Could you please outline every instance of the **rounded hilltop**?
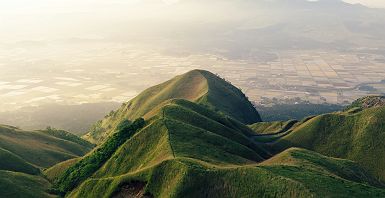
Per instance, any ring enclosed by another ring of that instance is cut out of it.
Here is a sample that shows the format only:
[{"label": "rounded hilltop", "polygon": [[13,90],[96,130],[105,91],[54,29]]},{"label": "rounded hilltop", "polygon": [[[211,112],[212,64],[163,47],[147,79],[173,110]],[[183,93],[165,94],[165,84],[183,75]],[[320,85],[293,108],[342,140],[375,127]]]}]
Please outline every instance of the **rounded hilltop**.
[{"label": "rounded hilltop", "polygon": [[84,138],[94,143],[98,143],[102,141],[112,133],[118,123],[125,119],[134,120],[147,114],[156,108],[161,109],[165,101],[176,99],[184,99],[206,107],[214,111],[235,119],[244,124],[250,124],[262,121],[260,115],[242,91],[225,80],[218,76],[208,71],[196,69],[177,76],[165,82],[147,89],[131,100],[125,103],[117,110],[95,124]]}]

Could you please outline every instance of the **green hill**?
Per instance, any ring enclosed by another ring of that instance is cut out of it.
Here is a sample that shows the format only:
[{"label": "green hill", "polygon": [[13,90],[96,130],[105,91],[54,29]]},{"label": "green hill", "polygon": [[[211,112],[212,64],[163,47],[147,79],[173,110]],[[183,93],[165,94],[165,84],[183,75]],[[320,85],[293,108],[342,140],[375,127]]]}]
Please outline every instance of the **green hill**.
[{"label": "green hill", "polygon": [[[263,144],[255,143],[250,139],[255,133],[243,124],[229,117],[211,110],[201,105],[184,100],[178,99],[165,102],[160,108],[155,108],[144,127],[132,133],[121,140],[122,144],[116,144],[116,150],[108,155],[97,167],[88,168],[95,164],[95,159],[100,159],[98,152],[105,153],[105,148],[113,139],[124,131],[118,130],[92,153],[66,170],[55,182],[56,189],[65,193],[70,197],[100,197],[141,195],[145,197],[330,197],[337,196],[342,197],[363,196],[380,197],[385,196],[385,192],[381,183],[373,178],[355,163],[351,161],[326,157],[319,154],[301,149],[291,149],[266,161],[271,156]],[[74,176],[85,172],[89,175],[81,180]],[[123,122],[125,126],[130,126],[131,122]]]},{"label": "green hill", "polygon": [[384,181],[385,181],[385,170],[383,166],[385,163],[385,158],[380,156],[385,156],[385,144],[382,143],[385,138],[385,107],[373,107],[367,109],[334,113],[317,116],[295,128],[291,133],[285,136],[274,143],[273,148],[277,153],[291,147],[300,147],[315,151],[324,155],[341,158],[349,159],[357,162],[363,167],[367,169],[370,173]]},{"label": "green hill", "polygon": [[[180,99],[167,101],[147,122],[149,124],[133,136],[115,151],[110,157],[93,175],[111,176],[141,169],[158,163],[170,158],[177,156],[198,159],[209,163],[211,162],[225,165],[230,164],[248,164],[258,162],[270,156],[265,150],[248,138],[248,135],[252,135],[252,131],[247,127],[232,118],[219,114],[201,105]],[[60,185],[68,183],[72,185],[73,175],[79,174],[74,172],[67,172],[58,181],[60,189],[69,189],[64,185]],[[109,142],[122,132],[118,131],[98,147],[103,150]],[[97,155],[98,150],[86,157],[93,158],[92,155]],[[88,164],[77,165],[80,167],[88,167]],[[84,171],[73,168],[77,172],[84,172]],[[68,170],[75,171],[70,168]]]},{"label": "green hill", "polygon": [[263,122],[255,123],[249,126],[257,135],[261,135],[278,133],[289,130],[291,128],[300,122],[296,121],[297,120],[290,120],[288,121],[281,121],[267,122]]},{"label": "green hill", "polygon": [[176,77],[159,85],[149,88],[130,101],[123,104],[121,108],[105,117],[105,119],[100,121],[93,126],[89,133],[83,137],[93,143],[100,143],[110,135],[118,124],[125,119],[132,120],[143,116],[157,107],[160,108],[159,105],[170,99],[184,99],[204,105],[213,110],[229,116],[243,123],[249,124],[261,121],[259,114],[241,91],[229,83],[215,75],[207,71],[198,70],[194,70]]},{"label": "green hill", "polygon": [[[39,131],[25,131],[12,127],[3,126],[0,135],[0,157],[6,159],[0,166],[0,174],[5,175],[0,180],[0,196],[20,197],[22,192],[29,196],[27,184],[33,186],[34,196],[41,197],[51,196],[48,192],[67,197],[144,197],[148,198],[199,197],[229,198],[242,197],[385,197],[384,173],[384,144],[385,108],[378,104],[351,108],[345,111],[305,118],[301,121],[271,122],[261,122],[250,124],[251,120],[260,121],[258,114],[244,95],[236,88],[214,75],[205,71],[195,70],[147,90],[98,123],[86,137],[99,144],[87,154],[93,145],[64,131],[50,129]],[[41,176],[38,167],[49,167],[44,173],[49,182]],[[62,162],[53,166],[53,161]],[[9,166],[7,162],[18,165]],[[255,116],[246,118],[246,114]]]},{"label": "green hill", "polygon": [[262,165],[270,166],[275,165],[284,165],[302,167],[319,171],[343,178],[344,179],[361,183],[365,183],[369,185],[380,187],[384,187],[383,183],[368,174],[368,172],[356,163],[350,160],[328,157],[322,155],[315,152],[304,149],[297,148],[293,147],[293,148],[288,149],[263,162]]},{"label": "green hill", "polygon": [[6,170],[10,171],[21,172],[33,175],[39,174],[40,172],[39,168],[38,168],[31,164],[25,161],[25,160],[18,156],[8,151],[1,148],[0,149],[0,170]]},{"label": "green hill", "polygon": [[77,157],[82,156],[91,150],[93,146],[89,143],[63,131],[57,132],[53,130],[49,131],[26,131],[13,127],[0,125],[0,149],[10,152],[14,156],[16,156],[37,167],[47,168],[48,167],[65,160]]},{"label": "green hill", "polygon": [[15,172],[0,170],[0,197],[9,198],[16,198],[23,197],[34,198],[55,197],[47,192],[51,185],[49,182],[42,177],[34,175],[24,174],[26,173]]},{"label": "green hill", "polygon": [[[55,195],[48,193],[51,186],[50,182],[46,180],[41,171],[43,169],[65,160],[70,159],[84,155],[92,149],[93,145],[84,140],[76,136],[63,131],[52,129],[37,131],[26,131],[10,126],[0,125],[0,197],[5,197],[9,198],[16,197],[52,197]],[[50,176],[55,175],[52,170]],[[60,172],[58,169],[56,172]]]}]

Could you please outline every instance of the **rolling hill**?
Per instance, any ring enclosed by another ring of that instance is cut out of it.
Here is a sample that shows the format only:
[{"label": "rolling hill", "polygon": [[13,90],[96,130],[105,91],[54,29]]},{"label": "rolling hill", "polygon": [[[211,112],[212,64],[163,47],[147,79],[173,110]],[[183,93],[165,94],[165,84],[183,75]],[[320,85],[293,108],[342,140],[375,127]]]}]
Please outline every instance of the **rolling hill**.
[{"label": "rolling hill", "polygon": [[23,197],[37,198],[52,197],[56,197],[48,192],[51,185],[47,180],[40,176],[36,175],[32,175],[20,172],[14,172],[10,171],[0,170],[0,197],[14,198]]},{"label": "rolling hill", "polygon": [[125,119],[132,120],[144,116],[155,108],[160,108],[159,105],[170,99],[185,99],[203,105],[213,110],[229,116],[245,124],[249,124],[261,121],[259,114],[243,93],[239,89],[217,76],[207,71],[199,70],[193,70],[154,87],[149,88],[130,101],[124,104],[117,111],[113,112],[97,123],[93,126],[89,133],[83,137],[92,143],[99,143],[106,139],[121,121]]},{"label": "rolling hill", "polygon": [[86,141],[76,136],[63,131],[52,129],[37,131],[26,131],[12,126],[0,125],[0,197],[50,197],[55,196],[49,193],[51,183],[43,175],[42,170],[62,161],[84,155],[92,149],[93,145]]},{"label": "rolling hill", "polygon": [[[236,116],[214,108],[201,100],[183,99],[179,95],[175,98],[168,98],[156,104],[144,105],[146,110],[140,109],[141,113],[117,114],[108,118],[115,122],[110,133],[95,150],[79,160],[55,166],[51,169],[58,170],[53,176],[54,189],[60,194],[69,197],[361,197],[365,196],[376,197],[385,197],[384,184],[361,164],[350,160],[328,157],[306,149],[288,147],[280,152],[275,153],[271,142],[265,143],[254,137],[259,134],[266,135],[271,131],[277,133],[291,131],[277,140],[279,141],[295,133],[297,129],[311,122],[314,118],[310,117],[301,121],[292,121],[284,123],[260,123],[252,124],[251,128],[235,118]],[[179,93],[186,93],[185,89],[192,88],[188,86],[178,90]],[[151,101],[141,94],[143,101]],[[163,93],[162,89],[158,88],[157,93]],[[132,109],[135,105],[130,108],[125,108],[127,112]],[[194,71],[187,76],[195,72],[202,73],[202,71]],[[126,115],[136,115],[131,118]],[[62,167],[68,167],[63,172]],[[153,93],[148,95],[152,99]],[[124,112],[121,108],[118,112]],[[108,119],[103,121],[109,123]]]},{"label": "rolling hill", "polygon": [[[379,105],[359,106],[368,102],[357,102],[344,111],[305,118],[300,121],[293,120],[282,122],[260,122],[258,114],[240,91],[225,81],[206,71],[194,70],[147,90],[98,123],[98,130],[88,134],[98,145],[93,150],[91,144],[75,136],[62,131],[51,129],[40,131],[24,131],[13,127],[3,126],[2,138],[14,142],[18,149],[1,146],[0,156],[19,166],[7,166],[9,163],[0,163],[0,185],[0,194],[9,197],[17,197],[24,193],[33,197],[63,196],[68,197],[143,197],[147,198],[192,197],[216,197],[220,198],[247,197],[385,197],[384,172],[382,166],[385,162],[383,157],[384,121],[385,107]],[[22,156],[26,148],[36,152],[36,157],[42,154],[36,151],[50,148],[54,154],[58,150],[64,155],[59,159],[47,157],[37,163],[35,159]],[[39,168],[49,166],[42,177]],[[49,165],[54,160],[61,162],[53,166]],[[247,114],[255,117],[246,119]],[[258,123],[250,124],[253,119]],[[240,104],[246,100],[245,106]],[[38,141],[43,139],[44,144]]]},{"label": "rolling hill", "polygon": [[26,131],[13,127],[1,125],[0,128],[0,149],[4,150],[12,155],[38,167],[45,168],[49,167],[59,162],[84,155],[92,149],[93,145],[85,141],[74,135],[72,135],[63,131],[58,131],[53,129],[38,131]]},{"label": "rolling hill", "polygon": [[299,147],[304,148],[329,156],[348,159],[355,161],[363,167],[367,169],[373,175],[385,182],[385,171],[383,167],[385,160],[384,156],[385,148],[383,141],[385,138],[385,107],[376,105],[372,107],[365,108],[357,107],[360,101],[367,101],[367,98],[353,103],[353,108],[349,108],[345,111],[317,116],[294,128],[292,132],[275,142],[272,147],[277,153],[291,147]]},{"label": "rolling hill", "polygon": [[[88,168],[91,162],[95,164],[95,160],[85,159],[91,156],[100,154],[92,153],[84,158],[83,162],[77,163],[59,176],[55,183],[56,188],[69,197],[116,197],[141,195],[138,197],[331,197],[336,196],[343,197],[366,196],[378,197],[385,196],[385,191],[381,182],[374,178],[356,163],[352,161],[327,157],[304,149],[289,149],[271,158],[270,154],[259,144],[250,141],[253,132],[242,124],[230,118],[217,113],[201,105],[180,99],[169,101],[146,121],[146,125],[137,130],[119,144],[111,155],[90,172]],[[88,176],[79,181],[72,176],[84,172],[88,172]],[[103,150],[114,136],[112,136],[96,150]],[[123,131],[118,131],[114,134],[119,134]]]}]

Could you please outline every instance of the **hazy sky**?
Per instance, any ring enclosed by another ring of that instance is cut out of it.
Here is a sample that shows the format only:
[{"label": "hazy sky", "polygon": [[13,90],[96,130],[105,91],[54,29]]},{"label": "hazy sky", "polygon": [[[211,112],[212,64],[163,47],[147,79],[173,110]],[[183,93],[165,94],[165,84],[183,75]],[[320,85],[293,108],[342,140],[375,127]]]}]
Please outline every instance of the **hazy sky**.
[{"label": "hazy sky", "polygon": [[[60,101],[91,102],[108,100],[115,96],[109,92],[104,95],[83,94],[84,89],[96,89],[115,90],[119,101],[131,97],[146,87],[166,79],[189,68],[204,68],[208,65],[226,65],[227,62],[219,64],[210,60],[222,60],[231,62],[242,61],[258,62],[275,60],[277,51],[285,50],[316,49],[328,50],[333,49],[385,49],[385,13],[379,9],[368,9],[350,6],[340,3],[335,4],[325,3],[310,5],[309,0],[297,1],[285,0],[65,0],[0,0],[0,110],[13,105],[30,105],[29,101],[38,103],[51,100]],[[385,7],[385,0],[344,0],[351,3],[361,3],[368,6]],[[124,82],[117,78],[116,87],[103,84],[111,81],[110,72],[128,72]],[[164,67],[162,71],[164,75],[148,73],[155,67]],[[40,82],[31,91],[26,83]],[[140,73],[140,80],[133,80],[136,72]],[[118,87],[124,83],[124,92]],[[76,74],[82,82],[76,82]],[[75,82],[60,82],[64,79]],[[126,78],[131,84],[127,85]],[[323,0],[329,2],[334,0]]]},{"label": "hazy sky", "polygon": [[359,3],[363,4],[367,6],[374,7],[385,7],[385,0],[343,0],[349,3]]}]

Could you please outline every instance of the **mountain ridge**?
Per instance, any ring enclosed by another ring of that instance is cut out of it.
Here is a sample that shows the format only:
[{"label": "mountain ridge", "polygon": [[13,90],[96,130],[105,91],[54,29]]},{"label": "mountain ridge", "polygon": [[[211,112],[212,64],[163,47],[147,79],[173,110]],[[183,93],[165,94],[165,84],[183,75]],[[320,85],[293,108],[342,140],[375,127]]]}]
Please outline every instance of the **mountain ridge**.
[{"label": "mountain ridge", "polygon": [[[144,197],[148,198],[207,197],[229,198],[238,197],[385,197],[384,172],[381,165],[385,163],[381,157],[385,150],[383,146],[385,107],[371,105],[367,108],[337,112],[309,117],[300,121],[292,120],[285,122],[259,122],[248,125],[243,116],[248,114],[255,115],[254,119],[259,120],[256,111],[241,91],[213,74],[199,70],[194,70],[148,89],[117,111],[107,116],[100,132],[105,135],[91,152],[80,153],[41,172],[32,175],[13,171],[35,171],[23,159],[1,150],[1,136],[7,132],[0,133],[0,157],[4,156],[12,163],[19,163],[24,169],[0,170],[0,183],[0,195],[10,195],[5,187],[17,184],[19,188],[13,188],[12,194],[20,195],[22,186],[28,190],[27,185],[34,186],[35,197],[51,197],[47,192],[66,197]],[[59,130],[49,129],[24,133],[48,136],[54,140],[70,144],[67,152],[76,151],[76,145],[85,146],[93,145]],[[21,129],[9,126],[2,128],[12,135],[23,133]],[[0,163],[0,169],[8,167]],[[55,145],[52,141],[49,146]],[[356,104],[367,104],[360,102]]]},{"label": "mountain ridge", "polygon": [[99,143],[109,136],[121,120],[125,119],[132,120],[146,115],[158,106],[171,99],[185,99],[205,106],[209,108],[227,115],[236,119],[244,123],[253,123],[261,121],[259,114],[244,94],[240,90],[223,79],[207,71],[201,70],[194,70],[178,76],[158,85],[148,88],[136,97],[128,102],[123,104],[122,107],[105,117],[105,119],[97,122],[83,138],[94,143]]}]

